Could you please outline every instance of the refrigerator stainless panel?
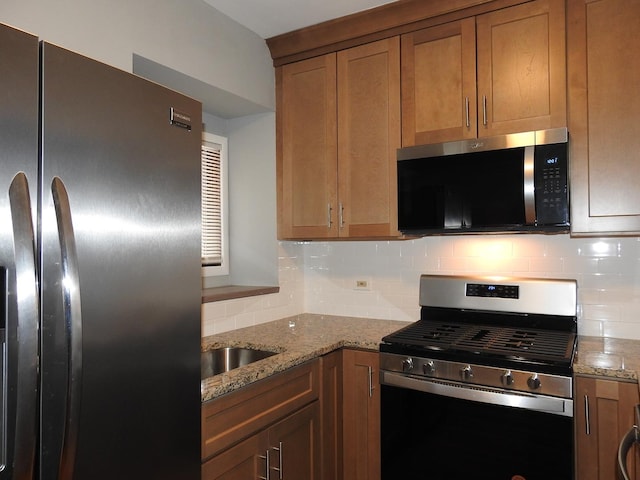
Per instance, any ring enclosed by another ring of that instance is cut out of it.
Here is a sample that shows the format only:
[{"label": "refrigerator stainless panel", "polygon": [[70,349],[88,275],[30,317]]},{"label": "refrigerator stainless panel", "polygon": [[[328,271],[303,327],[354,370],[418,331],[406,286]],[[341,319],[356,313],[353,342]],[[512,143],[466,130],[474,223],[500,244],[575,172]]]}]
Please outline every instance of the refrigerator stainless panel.
[{"label": "refrigerator stainless panel", "polygon": [[68,194],[76,248],[82,316],[82,388],[78,427],[75,459],[71,460],[74,480],[129,479],[196,479],[200,477],[200,159],[201,126],[195,121],[191,131],[170,124],[171,109],[190,114],[195,119],[201,117],[200,103],[159,86],[50,44],[42,44],[42,130],[41,241],[42,351],[41,480],[57,479],[70,381],[69,346],[62,292],[61,251],[51,190],[55,177],[63,183]]},{"label": "refrigerator stainless panel", "polygon": [[[34,469],[37,413],[34,409],[37,399],[36,369],[37,363],[37,332],[30,332],[32,343],[22,342],[18,345],[18,298],[16,282],[15,240],[12,226],[15,219],[11,212],[10,188],[17,174],[22,172],[29,185],[33,226],[32,231],[36,229],[38,165],[38,41],[37,37],[16,29],[0,24],[0,173],[0,270],[4,274],[2,294],[4,298],[3,320],[0,324],[0,350],[2,357],[0,373],[0,479],[31,478]],[[17,403],[18,390],[29,392],[29,398]],[[24,374],[18,377],[18,365],[19,351]],[[35,318],[21,320],[21,325],[37,322]],[[25,365],[25,354],[31,358],[32,365]],[[26,285],[34,292],[38,285]],[[36,350],[28,353],[25,348]]]}]

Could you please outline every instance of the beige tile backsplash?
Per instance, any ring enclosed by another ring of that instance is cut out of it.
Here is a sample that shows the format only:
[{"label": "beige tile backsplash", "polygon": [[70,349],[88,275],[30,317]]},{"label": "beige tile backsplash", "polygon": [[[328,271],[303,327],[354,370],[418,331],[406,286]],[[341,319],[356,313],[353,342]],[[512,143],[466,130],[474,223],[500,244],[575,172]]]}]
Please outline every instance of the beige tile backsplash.
[{"label": "beige tile backsplash", "polygon": [[[203,305],[203,336],[306,312],[313,313],[410,321],[418,318],[418,280],[421,273],[510,275],[536,277],[575,278],[578,282],[579,334],[595,336],[640,339],[640,239],[635,237],[625,238],[571,238],[567,235],[521,235],[443,236],[404,241],[374,242],[281,242],[279,246],[279,267],[280,293],[271,295],[212,303]],[[355,288],[358,280],[366,280],[368,289]]]}]

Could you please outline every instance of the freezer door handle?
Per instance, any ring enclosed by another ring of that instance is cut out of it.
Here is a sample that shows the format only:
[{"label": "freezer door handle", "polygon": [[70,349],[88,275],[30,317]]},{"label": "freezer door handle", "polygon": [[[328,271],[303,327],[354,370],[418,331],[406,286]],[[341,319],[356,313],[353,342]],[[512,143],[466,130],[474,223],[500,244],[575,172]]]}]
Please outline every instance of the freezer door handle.
[{"label": "freezer door handle", "polygon": [[14,459],[8,459],[8,463],[13,465],[13,478],[33,478],[36,454],[38,383],[39,302],[36,269],[35,240],[29,190],[27,176],[20,171],[12,180],[9,190],[9,199],[13,231],[16,284],[15,290],[16,298],[16,324],[18,343],[7,346],[16,350],[17,373],[15,393],[16,397],[14,451]]},{"label": "freezer door handle", "polygon": [[79,278],[75,237],[68,194],[63,182],[59,177],[53,177],[51,188],[61,250],[62,288],[65,330],[67,341],[68,363],[68,373],[66,407],[66,415],[61,456],[58,476],[59,480],[71,480],[73,476],[77,446],[79,418],[80,412],[82,369],[82,323]]}]

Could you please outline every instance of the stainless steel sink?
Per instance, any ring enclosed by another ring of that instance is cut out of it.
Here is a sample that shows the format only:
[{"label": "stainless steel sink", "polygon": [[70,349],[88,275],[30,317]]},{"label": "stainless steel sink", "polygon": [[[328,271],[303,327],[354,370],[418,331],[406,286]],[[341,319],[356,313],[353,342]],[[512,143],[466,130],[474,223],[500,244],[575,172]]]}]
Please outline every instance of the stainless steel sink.
[{"label": "stainless steel sink", "polygon": [[222,373],[227,372],[231,370],[257,361],[274,355],[278,352],[239,347],[225,347],[204,351],[201,355],[201,377],[202,379]]}]

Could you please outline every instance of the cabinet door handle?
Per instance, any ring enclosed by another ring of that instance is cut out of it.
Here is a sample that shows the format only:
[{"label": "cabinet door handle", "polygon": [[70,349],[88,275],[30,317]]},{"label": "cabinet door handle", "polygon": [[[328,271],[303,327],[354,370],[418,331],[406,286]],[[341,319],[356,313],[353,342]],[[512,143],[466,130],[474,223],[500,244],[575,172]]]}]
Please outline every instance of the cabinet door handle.
[{"label": "cabinet door handle", "polygon": [[369,397],[372,398],[373,396],[373,392],[374,388],[373,383],[373,368],[370,366],[368,366],[369,382]]},{"label": "cabinet door handle", "polygon": [[590,435],[590,414],[589,403],[589,399],[588,395],[584,395],[585,413],[585,431],[586,435]]},{"label": "cabinet door handle", "polygon": [[466,123],[466,127],[469,128],[470,126],[469,106],[469,97],[465,97],[465,109]]},{"label": "cabinet door handle", "polygon": [[272,449],[278,452],[279,462],[278,467],[273,467],[271,468],[279,473],[279,475],[278,480],[283,480],[283,444],[280,440],[278,447],[272,447]]},{"label": "cabinet door handle", "polygon": [[487,99],[486,95],[483,95],[483,125],[486,126],[488,122],[487,113]]},{"label": "cabinet door handle", "polygon": [[261,455],[258,457],[265,460],[265,476],[259,476],[258,479],[261,480],[270,480],[270,459],[269,450],[266,450],[265,455]]},{"label": "cabinet door handle", "polygon": [[332,224],[332,210],[331,203],[328,203],[327,206],[327,224],[329,229],[331,228]]},{"label": "cabinet door handle", "polygon": [[341,201],[339,204],[339,228],[342,229],[344,228],[344,207]]}]

